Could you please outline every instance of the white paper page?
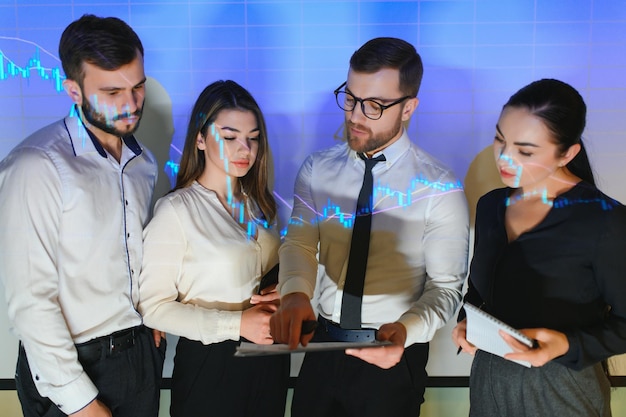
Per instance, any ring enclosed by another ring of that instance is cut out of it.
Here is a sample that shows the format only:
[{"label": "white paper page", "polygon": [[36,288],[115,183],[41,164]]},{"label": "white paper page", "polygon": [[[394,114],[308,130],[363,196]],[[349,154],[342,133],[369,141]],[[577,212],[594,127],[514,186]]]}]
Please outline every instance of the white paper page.
[{"label": "white paper page", "polygon": [[[513,352],[512,348],[508,345],[500,335],[498,330],[502,330],[528,346],[533,347],[533,340],[523,334],[522,333],[469,303],[465,303],[462,307],[466,310],[467,321],[466,340],[479,349],[502,357],[506,354]],[[531,366],[528,361],[516,361],[515,362],[527,367]]]}]

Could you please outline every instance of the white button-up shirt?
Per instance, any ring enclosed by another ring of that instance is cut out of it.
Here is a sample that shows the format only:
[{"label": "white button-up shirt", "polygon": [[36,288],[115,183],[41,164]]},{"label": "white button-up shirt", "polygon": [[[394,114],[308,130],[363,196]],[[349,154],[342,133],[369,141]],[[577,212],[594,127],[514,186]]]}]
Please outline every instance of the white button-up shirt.
[{"label": "white button-up shirt", "polygon": [[71,115],[38,131],[15,147],[0,164],[0,280],[5,286],[9,318],[14,332],[24,345],[35,383],[40,394],[52,399],[66,415],[77,411],[95,398],[98,392],[78,361],[74,344],[141,324],[142,320],[136,309],[138,298],[138,279],[142,258],[142,229],[148,218],[149,207],[157,174],[157,164],[151,153],[141,147],[132,136],[125,138],[119,164],[87,131],[74,110]]},{"label": "white button-up shirt", "polygon": [[[407,346],[430,341],[436,331],[453,315],[461,297],[461,288],[467,272],[468,246],[468,215],[467,204],[461,184],[447,168],[413,144],[404,131],[401,138],[376,155],[385,154],[386,160],[373,167],[374,188],[372,225],[362,308],[362,326],[378,328],[383,324],[399,321],[407,327]],[[294,292],[303,292],[313,298],[319,261],[323,268],[317,283],[319,294],[318,312],[326,318],[339,323],[352,231],[352,220],[363,179],[365,163],[345,143],[308,156],[300,170],[294,188],[294,207],[285,241],[280,250],[280,291],[282,295]]]}]

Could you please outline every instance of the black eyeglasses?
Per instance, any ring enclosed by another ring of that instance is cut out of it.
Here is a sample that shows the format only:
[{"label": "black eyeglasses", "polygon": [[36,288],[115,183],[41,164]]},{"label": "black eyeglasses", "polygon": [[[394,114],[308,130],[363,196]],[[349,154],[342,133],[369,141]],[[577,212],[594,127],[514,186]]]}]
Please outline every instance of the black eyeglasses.
[{"label": "black eyeglasses", "polygon": [[382,117],[383,111],[397,104],[398,104],[411,97],[412,96],[406,96],[394,101],[387,106],[372,99],[361,99],[346,91],[340,91],[348,82],[345,82],[337,88],[334,92],[338,106],[345,111],[353,111],[357,103],[361,103],[361,110],[366,117],[372,120],[377,120]]}]

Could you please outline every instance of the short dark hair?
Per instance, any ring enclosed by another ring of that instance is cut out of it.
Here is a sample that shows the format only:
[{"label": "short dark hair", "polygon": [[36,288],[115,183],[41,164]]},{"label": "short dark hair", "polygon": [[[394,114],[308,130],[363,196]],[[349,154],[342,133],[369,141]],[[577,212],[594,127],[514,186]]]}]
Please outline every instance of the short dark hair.
[{"label": "short dark hair", "polygon": [[423,74],[423,67],[421,58],[413,45],[401,39],[388,37],[381,37],[372,39],[359,48],[352,56],[350,60],[350,67],[353,71],[367,73],[373,73],[385,68],[398,69],[400,74],[399,87],[401,92],[412,97],[416,97],[420,87]]},{"label": "short dark hair", "polygon": [[595,185],[594,175],[582,140],[582,135],[585,128],[587,107],[582,97],[574,87],[562,81],[554,79],[542,79],[531,83],[521,89],[511,96],[503,107],[525,108],[534,116],[540,118],[551,133],[554,141],[557,145],[560,153],[565,153],[572,145],[581,144],[581,151],[566,165],[570,172],[587,182]]},{"label": "short dark hair", "polygon": [[77,82],[81,85],[84,78],[83,62],[89,63],[105,70],[114,70],[133,61],[140,53],[143,58],[144,51],[143,46],[138,36],[130,26],[120,19],[113,17],[102,18],[91,14],[86,14],[71,23],[64,31],[61,37],[59,47],[59,54],[66,77]]}]

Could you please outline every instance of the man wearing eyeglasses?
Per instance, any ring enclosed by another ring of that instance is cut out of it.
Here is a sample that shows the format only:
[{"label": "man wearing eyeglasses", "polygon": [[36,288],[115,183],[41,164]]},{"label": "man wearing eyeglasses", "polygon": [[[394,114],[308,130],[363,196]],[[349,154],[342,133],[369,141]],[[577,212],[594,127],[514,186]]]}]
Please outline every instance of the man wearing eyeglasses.
[{"label": "man wearing eyeglasses", "polygon": [[[461,289],[467,268],[468,240],[468,219],[467,206],[462,187],[451,171],[411,142],[404,127],[418,106],[417,95],[423,72],[421,58],[412,45],[397,38],[377,38],[369,41],[352,55],[347,80],[334,92],[339,107],[344,111],[347,142],[309,156],[302,165],[295,184],[294,207],[286,239],[280,250],[280,279],[281,305],[270,321],[273,339],[295,348],[299,343],[334,341],[387,342],[385,346],[307,353],[295,389],[291,416],[418,416],[427,378],[428,342],[453,314],[461,298]],[[303,331],[303,323],[316,320],[317,328],[313,334]],[[316,294],[317,319],[310,300]]]}]

